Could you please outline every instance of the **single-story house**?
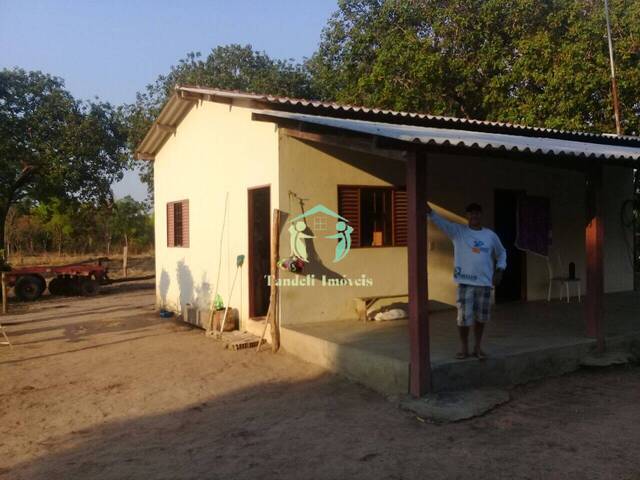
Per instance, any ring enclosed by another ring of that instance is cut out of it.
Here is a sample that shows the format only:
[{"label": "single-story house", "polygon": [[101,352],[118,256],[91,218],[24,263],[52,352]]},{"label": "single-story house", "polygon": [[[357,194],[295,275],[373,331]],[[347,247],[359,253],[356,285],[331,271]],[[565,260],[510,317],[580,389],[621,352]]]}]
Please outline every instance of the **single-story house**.
[{"label": "single-story house", "polygon": [[[209,309],[215,292],[239,312],[241,328],[260,333],[269,306],[272,212],[279,209],[279,259],[286,269],[279,269],[278,318],[282,328],[319,323],[357,321],[367,310],[408,298],[410,368],[409,389],[416,396],[430,389],[429,311],[455,304],[451,243],[440,231],[427,225],[426,202],[447,218],[463,221],[464,206],[472,201],[483,205],[486,225],[499,233],[508,252],[508,266],[502,286],[495,290],[495,302],[532,302],[547,299],[551,277],[572,275],[570,295],[575,296],[580,286],[585,298],[585,333],[603,345],[602,311],[603,293],[634,290],[632,231],[621,223],[621,213],[633,195],[633,171],[640,163],[640,138],[575,132],[360,107],[191,86],[178,86],[136,151],[137,158],[154,161],[155,241],[158,306],[178,312]],[[557,282],[550,292],[554,299],[567,294],[565,283]],[[237,255],[246,255],[246,262],[238,268]],[[229,299],[237,269],[237,282]]]}]

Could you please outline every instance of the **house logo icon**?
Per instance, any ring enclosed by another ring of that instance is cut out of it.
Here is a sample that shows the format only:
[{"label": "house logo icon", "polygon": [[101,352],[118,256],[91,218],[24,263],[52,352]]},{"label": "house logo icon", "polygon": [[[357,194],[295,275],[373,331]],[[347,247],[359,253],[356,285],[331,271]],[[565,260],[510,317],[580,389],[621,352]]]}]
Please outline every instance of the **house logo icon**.
[{"label": "house logo icon", "polygon": [[334,264],[345,258],[349,251],[351,246],[351,234],[354,228],[349,225],[348,220],[321,204],[318,204],[306,212],[291,219],[289,227],[291,254],[305,262],[309,262],[306,241],[308,238],[316,238],[315,235],[310,235],[304,232],[307,228],[307,219],[317,214],[322,214],[322,215],[336,220],[335,227],[335,233],[322,237],[329,239],[338,239],[335,249]]}]

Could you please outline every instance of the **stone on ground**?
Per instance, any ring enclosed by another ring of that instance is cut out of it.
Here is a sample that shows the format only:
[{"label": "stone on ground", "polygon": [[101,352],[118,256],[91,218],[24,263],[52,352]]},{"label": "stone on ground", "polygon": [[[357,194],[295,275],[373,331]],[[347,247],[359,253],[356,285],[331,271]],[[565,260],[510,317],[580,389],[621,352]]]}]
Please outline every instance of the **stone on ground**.
[{"label": "stone on ground", "polygon": [[581,361],[581,366],[590,367],[607,367],[609,366],[627,364],[632,358],[631,353],[623,351],[608,351],[601,353],[592,353],[584,357]]},{"label": "stone on ground", "polygon": [[419,399],[406,399],[400,403],[401,408],[411,411],[420,417],[429,419],[438,422],[453,422],[467,419],[482,415],[497,406],[507,402],[511,398],[506,390],[494,388],[480,388],[478,389],[464,390],[429,394]]}]

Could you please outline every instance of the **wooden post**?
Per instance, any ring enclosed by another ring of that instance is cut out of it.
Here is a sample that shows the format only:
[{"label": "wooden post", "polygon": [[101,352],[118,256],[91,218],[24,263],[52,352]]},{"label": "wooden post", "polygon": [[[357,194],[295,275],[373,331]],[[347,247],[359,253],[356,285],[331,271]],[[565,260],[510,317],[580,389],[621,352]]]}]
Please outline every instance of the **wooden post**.
[{"label": "wooden post", "polygon": [[277,281],[279,277],[279,273],[277,264],[279,253],[280,215],[280,211],[274,208],[273,212],[271,229],[270,270],[271,277],[270,298],[270,306],[267,321],[270,325],[272,344],[272,350],[274,353],[278,351],[280,346],[279,317],[278,319],[278,293]]},{"label": "wooden post", "polygon": [[431,370],[429,337],[427,253],[427,196],[426,192],[427,170],[427,156],[425,151],[408,152],[406,176],[408,211],[408,277],[409,311],[410,363],[410,382],[409,389],[412,396],[419,397],[431,390]]},{"label": "wooden post", "polygon": [[122,272],[124,278],[127,278],[128,274],[128,240],[126,234],[125,237],[125,242],[123,248]]},{"label": "wooden post", "polygon": [[8,299],[7,288],[6,283],[5,274],[4,271],[1,275],[1,280],[0,278],[1,287],[0,285],[2,297],[2,312],[3,314],[7,314],[8,308]]},{"label": "wooden post", "polygon": [[[8,309],[8,300],[6,280],[5,276],[5,272],[2,272],[0,276],[0,284],[2,303],[2,314],[6,316]],[[12,349],[12,345],[1,322],[0,323],[0,331],[5,341],[0,341],[0,345],[9,345]]]},{"label": "wooden post", "polygon": [[586,312],[586,331],[588,336],[596,338],[598,351],[603,351],[605,347],[603,325],[603,311],[604,277],[603,269],[604,261],[603,245],[604,241],[604,228],[602,186],[602,165],[596,165],[589,169],[586,176],[587,198],[587,223],[585,233],[587,273]]}]

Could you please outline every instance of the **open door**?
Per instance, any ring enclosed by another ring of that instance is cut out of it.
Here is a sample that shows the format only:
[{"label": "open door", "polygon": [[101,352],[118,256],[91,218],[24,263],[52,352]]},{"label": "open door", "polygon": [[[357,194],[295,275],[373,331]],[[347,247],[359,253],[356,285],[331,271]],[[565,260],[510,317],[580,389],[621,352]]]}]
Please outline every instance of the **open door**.
[{"label": "open door", "polygon": [[519,195],[524,195],[524,191],[496,189],[494,196],[494,231],[499,237],[507,252],[507,267],[500,285],[496,289],[495,295],[496,303],[501,303],[522,300],[526,300],[526,253],[515,247],[517,232],[517,212]]},{"label": "open door", "polygon": [[249,277],[249,316],[253,318],[266,316],[269,307],[270,289],[267,281],[270,272],[270,186],[248,189],[248,228],[249,250],[248,255]]}]

